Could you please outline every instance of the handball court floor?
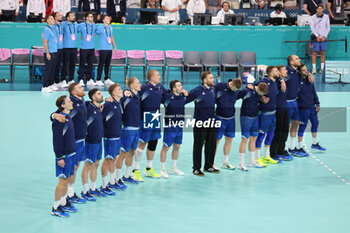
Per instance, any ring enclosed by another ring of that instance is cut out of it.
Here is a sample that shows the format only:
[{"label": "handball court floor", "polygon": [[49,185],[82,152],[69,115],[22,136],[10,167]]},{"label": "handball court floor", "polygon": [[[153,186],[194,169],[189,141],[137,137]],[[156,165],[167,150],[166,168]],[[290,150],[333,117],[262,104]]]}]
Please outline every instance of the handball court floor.
[{"label": "handball court floor", "polygon": [[[24,79],[26,72],[17,71],[15,84],[0,83],[0,123],[1,166],[0,175],[0,233],[31,233],[120,232],[168,233],[183,232],[248,232],[319,233],[325,232],[348,233],[350,226],[349,218],[350,196],[349,144],[350,133],[348,124],[343,123],[350,108],[350,98],[349,87],[334,86],[321,84],[317,79],[317,89],[325,92],[318,92],[322,107],[341,107],[320,118],[320,125],[326,124],[330,127],[341,123],[344,132],[320,132],[318,138],[327,151],[322,153],[310,150],[311,134],[307,132],[305,138],[306,147],[313,154],[308,158],[296,158],[292,161],[270,166],[263,169],[251,169],[247,172],[222,170],[220,174],[207,174],[204,178],[191,175],[193,136],[191,132],[184,133],[183,144],[181,148],[178,167],[186,173],[184,177],[169,176],[168,180],[145,179],[144,183],[137,185],[129,185],[127,190],[111,197],[100,198],[94,203],[90,202],[84,205],[76,205],[78,212],[71,214],[68,219],[54,217],[50,215],[56,183],[51,128],[49,114],[55,110],[55,101],[57,97],[68,92],[63,91],[51,94],[41,94],[39,80],[31,84]],[[237,166],[239,161],[238,150],[241,132],[237,132],[234,140],[230,157],[230,162]],[[160,170],[159,156],[161,145],[161,140],[157,148],[154,164],[156,171]],[[80,175],[82,168],[79,168],[75,189],[78,194],[82,190]],[[217,163],[220,164],[223,156],[221,143],[218,148]],[[188,90],[199,84],[193,81],[183,87]],[[168,152],[167,169],[171,165],[171,156]],[[145,153],[140,167],[144,168],[146,162]],[[99,173],[96,184],[101,185],[101,177]],[[190,78],[195,81],[197,77],[194,73]],[[336,118],[343,111],[341,118]],[[246,152],[246,163],[249,158]],[[240,106],[241,100],[235,105]],[[102,93],[107,97],[107,91]]]}]

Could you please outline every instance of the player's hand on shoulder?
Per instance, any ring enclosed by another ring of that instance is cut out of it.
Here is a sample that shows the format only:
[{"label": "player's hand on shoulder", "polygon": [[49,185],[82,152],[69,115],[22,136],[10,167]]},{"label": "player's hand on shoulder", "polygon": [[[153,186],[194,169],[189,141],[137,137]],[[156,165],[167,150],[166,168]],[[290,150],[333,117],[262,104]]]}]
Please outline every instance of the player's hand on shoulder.
[{"label": "player's hand on shoulder", "polygon": [[183,94],[187,97],[189,95],[187,91],[183,89]]},{"label": "player's hand on shoulder", "polygon": [[124,96],[128,97],[132,96],[132,95],[131,91],[127,90],[124,91]]},{"label": "player's hand on shoulder", "polygon": [[66,121],[66,117],[63,115],[58,113],[54,113],[53,115],[54,119],[58,120],[59,122],[64,123]]},{"label": "player's hand on shoulder", "polygon": [[309,72],[308,77],[309,82],[314,83],[314,76],[310,73]]},{"label": "player's hand on shoulder", "polygon": [[247,88],[252,89],[250,90],[254,90],[254,85],[252,84],[247,84]]},{"label": "player's hand on shoulder", "polygon": [[261,100],[264,104],[267,104],[269,102],[270,98],[265,96],[263,96],[262,95]]},{"label": "player's hand on shoulder", "polygon": [[113,98],[111,97],[109,97],[105,99],[105,102],[113,102]]}]

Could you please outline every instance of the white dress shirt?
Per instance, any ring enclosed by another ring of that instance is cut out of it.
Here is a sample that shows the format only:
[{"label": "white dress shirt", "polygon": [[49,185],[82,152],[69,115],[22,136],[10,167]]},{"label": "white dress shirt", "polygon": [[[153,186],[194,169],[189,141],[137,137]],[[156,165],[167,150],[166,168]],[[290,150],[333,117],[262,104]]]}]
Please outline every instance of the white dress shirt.
[{"label": "white dress shirt", "polygon": [[2,9],[3,10],[15,10],[18,14],[19,10],[19,5],[18,0],[0,0],[0,13]]},{"label": "white dress shirt", "polygon": [[71,11],[71,1],[69,0],[54,0],[53,4],[53,8],[52,11],[55,12],[59,12],[64,16],[65,16],[67,12]]},{"label": "white dress shirt", "polygon": [[224,19],[226,14],[234,14],[234,10],[233,12],[230,8],[226,13],[224,10],[225,9],[222,9],[218,12],[217,17],[219,17],[220,21],[220,23],[224,23]]},{"label": "white dress shirt", "polygon": [[[179,8],[177,7],[182,6],[181,0],[162,0],[162,4],[160,4],[170,10],[174,9],[175,8]],[[178,21],[180,20],[179,13],[179,11],[173,12],[169,12],[165,11],[164,14],[164,15],[168,17],[169,20]]]},{"label": "white dress shirt", "polygon": [[26,15],[28,18],[29,13],[34,13],[34,15],[39,16],[37,15],[42,14],[43,19],[46,15],[46,13],[45,0],[28,0],[26,8]]},{"label": "white dress shirt", "polygon": [[205,4],[203,0],[190,0],[187,5],[187,14],[192,21],[194,13],[205,13],[206,8]]}]

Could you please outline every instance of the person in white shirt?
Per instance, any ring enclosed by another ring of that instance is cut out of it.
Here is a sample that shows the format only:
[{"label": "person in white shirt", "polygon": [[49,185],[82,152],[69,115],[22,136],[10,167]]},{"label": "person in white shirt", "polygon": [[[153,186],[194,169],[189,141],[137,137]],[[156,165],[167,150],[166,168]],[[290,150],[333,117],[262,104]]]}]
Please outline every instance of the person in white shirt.
[{"label": "person in white shirt", "polygon": [[65,15],[69,12],[71,11],[71,1],[69,0],[54,0],[53,4],[53,8],[52,11],[55,12],[59,12],[63,15]]},{"label": "person in white shirt", "polygon": [[16,16],[18,16],[19,10],[19,1],[17,0],[0,0],[0,21],[10,21],[15,22],[16,20]]},{"label": "person in white shirt", "polygon": [[206,9],[206,6],[204,1],[202,0],[190,0],[187,5],[187,13],[189,17],[191,20],[191,24],[193,23],[193,19],[194,13],[205,13]]},{"label": "person in white shirt", "polygon": [[182,7],[181,0],[162,0],[161,6],[164,11],[165,11],[164,15],[168,17],[170,23],[174,22],[177,23],[180,21],[179,11]]},{"label": "person in white shirt", "polygon": [[251,8],[254,9],[267,9],[268,7],[268,0],[251,0]]},{"label": "person in white shirt", "polygon": [[229,2],[225,1],[224,3],[223,1],[222,8],[218,13],[217,16],[220,20],[220,23],[224,23],[224,19],[226,14],[234,14],[234,11],[229,8],[230,6]]},{"label": "person in white shirt", "polygon": [[26,8],[26,12],[27,22],[43,22],[43,20],[46,16],[46,13],[45,0],[28,0]]},{"label": "person in white shirt", "polygon": [[282,11],[283,8],[281,4],[277,4],[274,8],[275,9],[272,13],[271,11],[270,18],[287,18],[286,14]]}]

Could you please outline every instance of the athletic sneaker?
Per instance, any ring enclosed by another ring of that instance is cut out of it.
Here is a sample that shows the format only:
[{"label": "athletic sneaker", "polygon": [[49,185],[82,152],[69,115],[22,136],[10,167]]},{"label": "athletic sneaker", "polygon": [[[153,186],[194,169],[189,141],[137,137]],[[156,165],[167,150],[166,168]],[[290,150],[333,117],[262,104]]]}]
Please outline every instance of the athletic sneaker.
[{"label": "athletic sneaker", "polygon": [[101,186],[99,191],[107,195],[114,196],[112,195],[116,195],[117,194],[113,191],[107,186],[104,188]]},{"label": "athletic sneaker", "polygon": [[309,157],[310,155],[302,148],[301,148],[298,150],[300,154],[304,157]]},{"label": "athletic sneaker", "polygon": [[117,182],[114,184],[112,184],[108,183],[107,186],[108,188],[118,190],[123,190],[122,187],[121,188]]},{"label": "athletic sneaker", "polygon": [[289,148],[288,152],[293,156],[298,157],[303,157],[302,153],[301,155],[298,149],[296,148],[293,150]]},{"label": "athletic sneaker", "polygon": [[140,170],[136,169],[138,170],[134,170],[131,174],[131,177],[135,180],[140,181],[138,182],[143,182],[144,181],[140,173]]},{"label": "athletic sneaker", "polygon": [[99,81],[96,81],[96,85],[99,86],[104,86],[104,84],[101,80],[97,80]]},{"label": "athletic sneaker", "polygon": [[122,180],[125,182],[130,183],[137,184],[141,183],[139,181],[132,179],[134,178],[129,177],[127,178],[123,176]]},{"label": "athletic sneaker", "polygon": [[65,88],[69,86],[68,85],[66,81],[67,80],[64,80],[59,83],[59,84],[61,88]]},{"label": "athletic sneaker", "polygon": [[53,91],[48,87],[42,87],[41,92],[46,93],[50,93]]},{"label": "athletic sneaker", "polygon": [[216,163],[214,161],[213,167],[214,169],[219,170],[220,170]]},{"label": "athletic sneaker", "polygon": [[311,148],[316,149],[322,151],[326,151],[326,148],[322,147],[319,143],[318,141],[316,144],[312,144],[311,147]]},{"label": "athletic sneaker", "polygon": [[214,168],[215,167],[211,167],[207,169],[202,170],[205,172],[212,173],[216,173],[216,174],[221,172],[219,170]]},{"label": "athletic sneaker", "polygon": [[52,86],[56,88],[58,91],[60,87],[61,89],[61,85],[58,83],[54,83]]},{"label": "athletic sneaker", "polygon": [[81,194],[82,198],[86,199],[88,201],[96,201],[96,198],[89,193],[89,191],[85,194],[82,192]]},{"label": "athletic sneaker", "polygon": [[143,171],[143,174],[148,177],[156,178],[160,178],[160,175],[155,172],[154,168],[150,168],[148,171],[146,167]]},{"label": "athletic sneaker", "polygon": [[271,156],[272,159],[278,161],[278,163],[280,163],[284,160],[283,156],[277,154],[276,156]]},{"label": "athletic sneaker", "polygon": [[58,88],[53,84],[50,86],[48,87],[53,91],[57,91],[60,89]]},{"label": "athletic sneaker", "polygon": [[238,169],[244,172],[248,172],[248,170],[245,164],[244,163],[240,163],[238,167]]},{"label": "athletic sneaker", "polygon": [[106,80],[105,81],[105,85],[109,86],[115,83],[109,79],[108,79]]},{"label": "athletic sneaker", "polygon": [[274,164],[280,163],[278,161],[273,159],[269,156],[267,157],[263,157],[262,159],[265,163]]},{"label": "athletic sneaker", "polygon": [[260,158],[255,161],[263,167],[266,167],[268,165],[262,160],[264,159]]},{"label": "athletic sneaker", "polygon": [[235,165],[234,167],[231,163],[230,165],[230,162],[223,162],[221,168],[225,169],[234,170],[235,169]]},{"label": "athletic sneaker", "polygon": [[169,178],[167,173],[166,170],[161,169],[160,174],[161,177],[165,179],[168,179]]},{"label": "athletic sneaker", "polygon": [[73,213],[77,212],[77,209],[70,203],[68,199],[67,198],[66,205],[64,206],[62,206],[62,209],[65,211],[63,212],[68,212]]},{"label": "athletic sneaker", "polygon": [[54,216],[63,217],[69,217],[69,213],[67,213],[63,210],[61,206],[58,206],[57,209],[52,208],[51,214]]},{"label": "athletic sneaker", "polygon": [[71,197],[68,197],[68,198],[71,203],[84,204],[86,203],[86,199],[81,198],[76,195],[76,193],[73,193],[75,194]]},{"label": "athletic sneaker", "polygon": [[184,176],[184,173],[181,171],[176,167],[177,168],[170,168],[169,173],[171,174],[180,176]]},{"label": "athletic sneaker", "polygon": [[323,74],[324,70],[322,69],[320,69],[319,72],[321,74]]},{"label": "athletic sneaker", "polygon": [[264,168],[264,167],[255,161],[249,161],[248,163],[248,167],[260,168]]},{"label": "athletic sneaker", "polygon": [[96,86],[96,84],[93,79],[89,79],[91,80],[87,81],[86,85],[89,86]]},{"label": "athletic sneaker", "polygon": [[283,155],[282,155],[284,159],[284,161],[290,161],[294,159],[292,155],[291,157],[291,154],[286,150],[284,150]]},{"label": "athletic sneaker", "polygon": [[126,190],[127,188],[127,186],[123,183],[121,179],[120,179],[117,181],[118,185],[123,189],[121,190]]},{"label": "athletic sneaker", "polygon": [[192,173],[197,176],[205,176],[205,175],[202,171],[198,170],[193,170],[193,172]]},{"label": "athletic sneaker", "polygon": [[73,80],[72,80],[68,82],[68,86],[76,82]]},{"label": "athletic sneaker", "polygon": [[313,68],[312,70],[312,74],[316,74],[317,72],[316,68]]},{"label": "athletic sneaker", "polygon": [[83,87],[85,86],[84,81],[82,78],[79,82],[79,85]]},{"label": "athletic sneaker", "polygon": [[91,195],[98,197],[104,197],[107,195],[105,193],[101,192],[97,189],[93,190],[90,189],[89,192]]}]

